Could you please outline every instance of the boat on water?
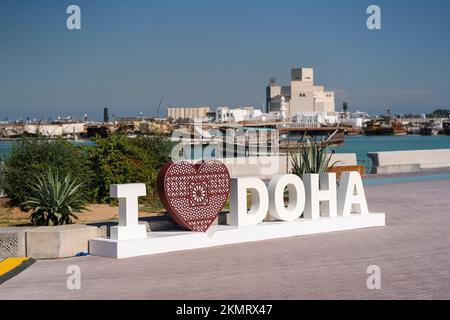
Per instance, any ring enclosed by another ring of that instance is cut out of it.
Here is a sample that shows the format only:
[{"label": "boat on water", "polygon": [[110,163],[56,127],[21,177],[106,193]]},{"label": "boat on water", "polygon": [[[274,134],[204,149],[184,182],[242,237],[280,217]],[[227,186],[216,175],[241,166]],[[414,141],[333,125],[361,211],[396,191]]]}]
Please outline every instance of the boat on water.
[{"label": "boat on water", "polygon": [[363,130],[364,129],[353,126],[345,125],[341,125],[339,126],[344,132],[344,134],[350,136],[354,136],[359,135],[363,133]]},{"label": "boat on water", "polygon": [[397,120],[371,120],[365,124],[364,130],[364,134],[369,135],[397,135],[395,136],[406,135],[408,132],[407,127],[403,125],[401,121]]},{"label": "boat on water", "polygon": [[446,121],[445,120],[442,124],[443,128],[443,132],[447,135],[450,135],[450,120]]},{"label": "boat on water", "polygon": [[23,127],[19,125],[10,123],[3,123],[5,124],[0,124],[0,141],[4,141],[13,140],[19,138],[22,134],[23,136]]},{"label": "boat on water", "polygon": [[420,127],[420,134],[423,135],[431,136],[435,136],[439,134],[439,130],[435,124],[431,123],[426,123]]},{"label": "boat on water", "polygon": [[420,134],[420,126],[409,126],[407,130],[408,134]]},{"label": "boat on water", "polygon": [[394,135],[399,136],[407,135],[407,130],[406,126],[400,121],[398,120],[394,120],[390,122],[392,123],[391,124],[393,132]]},{"label": "boat on water", "polygon": [[343,129],[336,127],[325,127],[314,124],[305,124],[293,122],[265,122],[263,123],[221,124],[210,124],[200,130],[193,127],[185,129],[187,134],[181,141],[184,149],[190,149],[197,145],[213,147],[216,153],[225,157],[236,156],[240,157],[274,155],[272,154],[287,153],[296,150],[300,147],[309,145],[314,142],[322,146],[336,146],[343,145],[345,135]]},{"label": "boat on water", "polygon": [[[338,127],[326,126],[321,126],[318,124],[309,124],[293,122],[283,122],[281,123],[273,123],[265,124],[261,127],[271,130],[275,130],[277,132],[280,152],[284,153],[289,152],[303,146],[310,144],[314,142],[326,147],[333,146],[339,146],[344,144],[345,134],[344,129]],[[251,124],[246,127],[252,128]]]}]

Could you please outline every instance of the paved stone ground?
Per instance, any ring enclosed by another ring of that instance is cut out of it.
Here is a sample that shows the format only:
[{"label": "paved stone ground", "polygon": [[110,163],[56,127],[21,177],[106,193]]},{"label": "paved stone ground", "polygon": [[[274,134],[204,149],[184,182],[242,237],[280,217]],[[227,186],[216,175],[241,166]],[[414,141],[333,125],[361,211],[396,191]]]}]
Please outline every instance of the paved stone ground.
[{"label": "paved stone ground", "polygon": [[[366,187],[371,212],[387,212],[387,227],[377,228],[298,237],[214,248],[118,260],[95,257],[76,258],[38,262],[18,276],[0,286],[0,299],[217,299],[450,299],[450,180]],[[67,267],[74,264],[81,268],[82,288],[78,291],[66,290]],[[381,269],[381,290],[368,290],[366,284],[367,277],[366,270],[369,265],[378,265]]]}]

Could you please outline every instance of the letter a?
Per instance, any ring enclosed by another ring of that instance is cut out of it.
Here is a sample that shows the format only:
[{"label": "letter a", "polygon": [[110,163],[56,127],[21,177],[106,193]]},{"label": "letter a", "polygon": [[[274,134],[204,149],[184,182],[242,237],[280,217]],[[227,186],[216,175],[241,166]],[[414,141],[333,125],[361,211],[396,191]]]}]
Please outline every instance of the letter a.
[{"label": "letter a", "polygon": [[366,281],[367,287],[370,290],[380,290],[381,288],[381,270],[379,266],[374,265],[367,267],[367,274],[369,274],[370,275]]},{"label": "letter a", "polygon": [[380,30],[381,28],[381,10],[379,6],[375,5],[370,5],[367,9],[367,14],[371,14],[370,15],[367,19],[367,28],[370,30]]},{"label": "letter a", "polygon": [[79,266],[75,265],[70,265],[69,267],[68,265],[66,272],[69,276],[66,281],[66,286],[68,290],[80,290],[81,288],[81,270]]},{"label": "letter a", "polygon": [[67,18],[66,22],[66,25],[68,30],[81,30],[81,10],[79,6],[77,5],[71,5],[67,7],[66,13],[71,15]]},{"label": "letter a", "polygon": [[369,214],[368,208],[361,176],[358,172],[343,172],[341,176],[339,189],[338,190],[338,214],[342,216],[346,216],[354,213],[365,214]]}]

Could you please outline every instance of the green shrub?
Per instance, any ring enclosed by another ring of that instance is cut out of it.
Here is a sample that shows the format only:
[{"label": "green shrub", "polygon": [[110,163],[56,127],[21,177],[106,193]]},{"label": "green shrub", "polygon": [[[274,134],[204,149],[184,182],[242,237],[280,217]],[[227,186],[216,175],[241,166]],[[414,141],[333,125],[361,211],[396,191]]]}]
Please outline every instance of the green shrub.
[{"label": "green shrub", "polygon": [[73,219],[79,218],[74,214],[86,209],[84,206],[85,200],[84,195],[80,191],[84,184],[79,182],[79,178],[72,178],[69,173],[63,178],[56,172],[51,169],[49,169],[46,175],[38,174],[33,176],[35,182],[31,185],[32,193],[22,205],[28,209],[33,209],[31,216],[31,221],[34,226],[65,225],[73,223]]},{"label": "green shrub", "polygon": [[331,164],[331,157],[333,156],[327,153],[326,147],[321,146],[315,142],[310,145],[301,146],[296,152],[291,153],[292,173],[301,177],[305,174],[318,174],[327,172],[339,162],[337,161]]},{"label": "green shrub", "polygon": [[167,137],[161,136],[138,135],[134,142],[136,145],[151,156],[155,167],[158,170],[166,164],[170,159],[170,154],[172,149],[175,144],[169,141]]},{"label": "green shrub", "polygon": [[14,144],[10,155],[5,161],[0,171],[0,187],[11,201],[13,205],[19,205],[25,202],[32,195],[36,177],[47,173],[49,169],[56,170],[59,175],[77,177],[78,181],[84,185],[80,190],[84,198],[91,202],[109,203],[111,200],[109,196],[109,188],[111,184],[134,183],[145,183],[147,187],[148,199],[157,201],[156,181],[159,170],[169,159],[172,144],[167,138],[159,136],[139,135],[135,138],[128,138],[124,133],[117,133],[104,138],[98,136],[93,139],[93,144],[77,146],[61,138],[23,138]]},{"label": "green shrub", "polygon": [[96,137],[93,139],[94,145],[84,146],[89,156],[89,160],[94,176],[94,189],[95,199],[99,202],[110,202],[109,191],[110,184],[141,183],[147,184],[147,192],[150,198],[154,199],[156,194],[155,190],[156,184],[156,179],[160,168],[168,161],[170,153],[170,143],[160,137],[139,136],[133,139],[127,137],[122,133],[118,133],[110,135],[106,138]]},{"label": "green shrub", "polygon": [[87,155],[82,148],[71,143],[62,138],[29,137],[20,139],[14,143],[10,154],[6,159],[0,174],[0,188],[11,201],[13,205],[19,205],[25,201],[31,195],[36,176],[46,174],[50,168],[58,169],[59,174],[64,176],[68,175],[75,176],[87,186],[81,192],[87,197],[92,197],[90,191],[92,187],[92,183],[91,179],[92,173],[88,160]]}]

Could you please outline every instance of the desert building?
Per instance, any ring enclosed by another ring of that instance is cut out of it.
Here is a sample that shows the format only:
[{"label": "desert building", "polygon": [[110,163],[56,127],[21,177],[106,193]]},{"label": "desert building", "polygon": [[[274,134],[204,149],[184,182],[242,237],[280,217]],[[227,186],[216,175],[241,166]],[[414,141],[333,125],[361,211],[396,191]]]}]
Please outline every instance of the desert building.
[{"label": "desert building", "polygon": [[275,78],[271,78],[270,82],[266,89],[266,96],[267,112],[281,112],[282,99],[284,96],[285,102],[287,117],[292,117],[297,114],[308,112],[335,112],[335,99],[333,91],[326,91],[323,86],[314,85],[314,68],[300,68],[291,70],[291,79],[290,86],[281,86],[276,83]]}]

